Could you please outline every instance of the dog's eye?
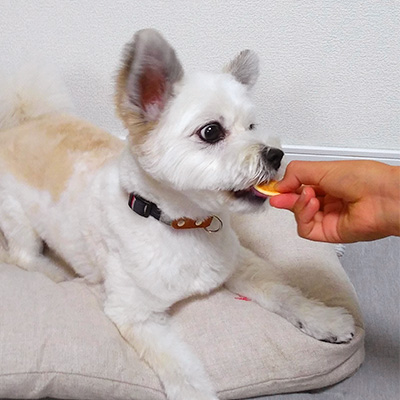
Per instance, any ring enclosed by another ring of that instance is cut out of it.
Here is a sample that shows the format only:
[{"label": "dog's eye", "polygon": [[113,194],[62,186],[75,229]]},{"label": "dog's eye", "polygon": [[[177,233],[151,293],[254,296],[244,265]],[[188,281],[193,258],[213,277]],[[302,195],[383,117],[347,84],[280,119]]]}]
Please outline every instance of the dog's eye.
[{"label": "dog's eye", "polygon": [[198,132],[199,137],[203,140],[209,143],[215,143],[221,140],[225,137],[225,133],[224,130],[221,125],[217,122],[213,122],[201,128]]},{"label": "dog's eye", "polygon": [[255,130],[256,128],[256,124],[252,123],[253,124],[250,124],[248,129],[251,130]]}]

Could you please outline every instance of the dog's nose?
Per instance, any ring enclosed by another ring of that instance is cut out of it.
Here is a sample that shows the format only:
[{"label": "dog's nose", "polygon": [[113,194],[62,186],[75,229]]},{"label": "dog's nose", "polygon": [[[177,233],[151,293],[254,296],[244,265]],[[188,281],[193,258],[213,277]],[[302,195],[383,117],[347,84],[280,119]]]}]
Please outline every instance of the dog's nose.
[{"label": "dog's nose", "polygon": [[264,162],[269,166],[273,167],[276,170],[278,170],[281,164],[281,161],[284,155],[284,152],[277,148],[267,147],[263,150],[262,154]]}]

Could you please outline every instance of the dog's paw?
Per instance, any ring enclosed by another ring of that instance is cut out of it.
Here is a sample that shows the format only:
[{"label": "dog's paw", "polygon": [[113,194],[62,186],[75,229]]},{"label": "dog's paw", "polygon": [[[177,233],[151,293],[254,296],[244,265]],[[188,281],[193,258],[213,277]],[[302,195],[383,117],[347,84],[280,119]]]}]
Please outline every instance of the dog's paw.
[{"label": "dog's paw", "polygon": [[329,307],[322,305],[315,305],[302,315],[302,318],[296,321],[295,324],[301,331],[321,341],[338,344],[349,343],[354,336],[355,332],[355,326],[353,318],[348,311],[341,307]]}]

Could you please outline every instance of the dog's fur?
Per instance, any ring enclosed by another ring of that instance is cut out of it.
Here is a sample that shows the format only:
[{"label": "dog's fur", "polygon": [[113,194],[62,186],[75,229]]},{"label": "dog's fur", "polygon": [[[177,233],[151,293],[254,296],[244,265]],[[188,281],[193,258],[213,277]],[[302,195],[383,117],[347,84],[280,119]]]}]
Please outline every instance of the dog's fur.
[{"label": "dog's fur", "polygon": [[[287,285],[266,262],[241,246],[229,223],[229,212],[255,211],[263,207],[263,199],[256,198],[248,189],[258,182],[271,180],[280,164],[269,157],[270,145],[264,140],[257,139],[252,131],[255,116],[247,93],[258,77],[258,60],[254,53],[244,50],[220,73],[185,74],[173,48],[154,30],[144,30],[137,33],[125,49],[122,66],[117,77],[116,104],[118,112],[129,132],[127,142],[122,141],[81,120],[60,112],[68,106],[66,98],[56,90],[47,74],[41,79],[24,74],[28,85],[0,86],[0,227],[2,234],[0,259],[29,270],[40,270],[57,281],[67,278],[62,266],[49,261],[42,253],[44,243],[72,266],[76,274],[90,282],[104,282],[106,296],[104,310],[123,336],[160,377],[168,398],[172,400],[209,400],[217,398],[201,364],[168,326],[168,308],[176,302],[196,294],[205,294],[222,285],[235,292],[251,298],[265,308],[281,315],[305,333],[318,339],[338,343],[350,341],[354,331],[354,321],[345,309],[327,307],[319,302],[305,298],[298,290]],[[208,233],[203,229],[177,230],[151,217],[145,218],[133,212],[127,204],[131,191],[157,204],[171,220],[183,217],[200,220],[217,214],[224,224],[217,233]],[[219,124],[223,135],[214,143],[204,140],[204,127],[213,122]]]}]

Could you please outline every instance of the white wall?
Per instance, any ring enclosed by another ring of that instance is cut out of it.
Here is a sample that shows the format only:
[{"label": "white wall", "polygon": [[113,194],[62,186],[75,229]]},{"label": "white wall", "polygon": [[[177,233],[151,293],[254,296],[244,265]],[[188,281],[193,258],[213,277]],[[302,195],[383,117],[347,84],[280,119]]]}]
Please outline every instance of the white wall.
[{"label": "white wall", "polygon": [[217,70],[241,49],[252,48],[260,54],[262,65],[260,80],[253,94],[259,111],[259,129],[272,130],[281,136],[285,145],[295,146],[330,146],[368,149],[372,154],[376,149],[391,150],[398,154],[400,149],[400,129],[399,62],[400,58],[399,1],[361,1],[321,0],[317,1],[215,0],[171,0],[167,1],[141,0],[133,1],[107,0],[0,0],[0,69],[12,69],[31,59],[51,61],[62,74],[71,92],[79,114],[115,133],[120,133],[122,128],[114,115],[112,100],[113,85],[112,78],[118,63],[121,48],[136,30],[146,27],[154,27],[160,30],[175,47],[182,62],[189,69]]}]

